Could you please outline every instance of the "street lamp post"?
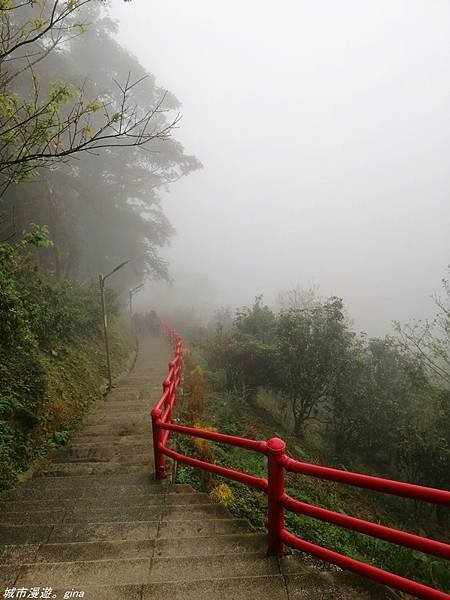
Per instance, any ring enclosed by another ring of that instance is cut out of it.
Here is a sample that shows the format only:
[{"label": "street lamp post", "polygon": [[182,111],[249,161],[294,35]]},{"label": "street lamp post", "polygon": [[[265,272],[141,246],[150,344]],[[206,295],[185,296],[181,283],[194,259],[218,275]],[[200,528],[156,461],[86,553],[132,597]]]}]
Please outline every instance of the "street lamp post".
[{"label": "street lamp post", "polygon": [[133,295],[134,295],[140,291],[141,291],[144,286],[144,283],[143,283],[128,291],[130,292],[129,293],[129,304],[130,318],[132,321],[133,313],[133,308],[132,301]]},{"label": "street lamp post", "polygon": [[102,316],[104,335],[105,341],[106,359],[107,365],[108,387],[109,392],[112,388],[112,383],[111,366],[109,345],[108,332],[108,322],[106,306],[105,295],[105,280],[121,268],[130,262],[129,260],[123,262],[116,267],[109,273],[106,275],[99,274],[99,281],[101,300]]}]

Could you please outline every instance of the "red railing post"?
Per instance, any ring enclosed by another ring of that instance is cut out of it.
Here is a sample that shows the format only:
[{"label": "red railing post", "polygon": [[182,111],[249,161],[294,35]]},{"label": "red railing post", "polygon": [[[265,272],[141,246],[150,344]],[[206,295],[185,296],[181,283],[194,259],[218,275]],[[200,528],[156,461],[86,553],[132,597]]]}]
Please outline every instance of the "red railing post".
[{"label": "red railing post", "polygon": [[268,514],[267,518],[268,540],[268,555],[273,556],[279,556],[284,554],[284,546],[281,540],[281,532],[284,528],[284,508],[280,500],[284,494],[285,478],[285,472],[280,460],[284,453],[286,446],[285,442],[279,438],[271,438],[267,443],[268,471]]},{"label": "red railing post", "polygon": [[163,430],[158,427],[158,422],[161,417],[162,411],[158,408],[154,408],[151,413],[152,421],[153,446],[154,452],[154,457],[155,479],[162,479],[166,478],[165,465],[165,458],[159,449],[159,444],[162,443]]},{"label": "red railing post", "polygon": [[169,393],[168,400],[171,408],[169,416],[170,421],[172,409],[176,402],[176,358],[175,358],[168,363],[169,373],[168,378],[170,382],[169,387]]}]

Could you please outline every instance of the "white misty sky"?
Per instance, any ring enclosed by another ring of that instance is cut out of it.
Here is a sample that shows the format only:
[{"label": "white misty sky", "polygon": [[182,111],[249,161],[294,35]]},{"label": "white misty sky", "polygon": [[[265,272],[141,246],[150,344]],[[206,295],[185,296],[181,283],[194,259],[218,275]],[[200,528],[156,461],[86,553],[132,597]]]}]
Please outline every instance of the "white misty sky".
[{"label": "white misty sky", "polygon": [[204,163],[204,169],[174,184],[164,199],[165,208],[178,232],[166,254],[176,270],[205,275],[215,290],[217,305],[249,303],[260,292],[270,304],[280,290],[315,280],[322,293],[343,296],[358,327],[376,335],[388,331],[391,320],[427,316],[431,309],[430,294],[438,289],[450,257],[450,77],[450,3],[446,0],[378,0],[374,2],[351,0],[209,2],[204,0],[154,2],[134,0],[130,3],[114,2],[113,14],[121,21],[119,38],[157,78],[157,83],[173,92],[182,103],[182,120],[175,136]]}]

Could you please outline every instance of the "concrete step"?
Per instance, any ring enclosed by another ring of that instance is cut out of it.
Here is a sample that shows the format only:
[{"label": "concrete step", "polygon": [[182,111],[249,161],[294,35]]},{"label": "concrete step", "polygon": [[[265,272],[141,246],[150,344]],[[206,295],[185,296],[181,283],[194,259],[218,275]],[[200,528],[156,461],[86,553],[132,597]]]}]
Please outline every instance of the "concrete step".
[{"label": "concrete step", "polygon": [[383,591],[377,586],[373,587],[365,581],[362,585],[352,586],[346,585],[344,581],[340,581],[339,574],[325,573],[310,571],[300,574],[285,575],[284,578],[289,600],[378,600],[388,600],[393,598],[387,590]]},{"label": "concrete step", "polygon": [[107,585],[112,586],[132,584],[137,585],[144,583],[159,584],[167,584],[167,582],[197,582],[207,575],[209,580],[245,578],[250,574],[254,577],[278,576],[280,572],[276,558],[267,558],[249,553],[244,555],[224,555],[209,557],[203,556],[179,558],[175,561],[171,558],[142,558],[84,561],[25,564],[21,566],[15,587],[43,586],[56,588],[69,587],[77,587],[82,590],[85,585]]},{"label": "concrete step", "polygon": [[91,449],[87,452],[79,451],[73,452],[67,451],[55,454],[53,465],[71,465],[82,464],[86,466],[109,463],[116,463],[119,465],[128,465],[147,464],[152,461],[153,457],[152,447],[150,446],[142,452],[137,451],[133,452],[125,447],[123,451],[115,449],[103,450],[96,452]]},{"label": "concrete step", "polygon": [[[136,400],[125,402],[120,402],[114,403],[107,400],[95,405],[89,414],[89,416],[100,415],[120,415],[135,412],[143,413],[142,412],[150,411],[151,406],[149,400]],[[146,412],[147,416],[150,417],[150,412]]]},{"label": "concrete step", "polygon": [[150,408],[150,398],[144,395],[133,398],[124,398],[116,399],[106,398],[94,404],[92,408],[88,414],[89,416],[100,411],[110,412],[110,414],[119,414],[120,412],[124,413],[130,410],[140,410]]},{"label": "concrete step", "polygon": [[92,561],[101,557],[102,560],[133,559],[151,558],[154,551],[155,539],[123,541],[125,540],[60,543],[49,543],[41,545],[6,546],[0,558],[1,564],[31,564],[69,562]]},{"label": "concrete step", "polygon": [[94,405],[92,410],[89,414],[93,414],[98,410],[110,410],[112,414],[118,413],[121,411],[126,412],[129,406],[131,410],[135,407],[151,409],[150,396],[147,394],[141,396],[142,395],[123,397],[109,397],[104,400],[99,402]]},{"label": "concrete step", "polygon": [[129,403],[125,406],[120,404],[120,403],[102,406],[97,408],[89,413],[84,422],[86,425],[88,420],[96,418],[107,418],[112,420],[120,418],[129,417],[134,418],[138,417],[151,421],[151,410],[152,406],[148,403],[141,403],[138,404],[134,403],[133,404]]},{"label": "concrete step", "polygon": [[[203,579],[197,582],[172,582],[161,584],[124,585],[112,585],[96,586],[86,585],[82,588],[85,600],[169,600],[215,600],[220,597],[229,600],[289,600],[281,574],[273,576],[249,577],[216,580],[208,579]],[[63,598],[67,590],[67,588],[53,588],[53,594],[58,598]],[[81,588],[72,588],[74,593]],[[318,595],[317,600],[323,600]]]},{"label": "concrete step", "polygon": [[208,536],[203,536],[199,544],[196,537],[191,537],[172,539],[163,539],[158,537],[155,548],[154,557],[170,557],[178,560],[178,557],[201,556],[210,556],[227,554],[236,555],[243,555],[249,553],[259,553],[263,557],[267,548],[267,541],[265,535],[253,533],[227,534]]},{"label": "concrete step", "polygon": [[67,498],[51,499],[10,501],[0,502],[0,511],[5,512],[30,512],[57,509],[73,509],[82,510],[97,509],[103,507],[113,508],[141,506],[163,505],[166,504],[164,494],[143,494],[131,496],[124,494],[110,497],[107,501],[103,498],[99,497],[89,498]]},{"label": "concrete step", "polygon": [[0,539],[3,545],[57,543],[79,542],[89,542],[105,540],[113,541],[118,540],[129,541],[155,539],[158,528],[158,521],[153,521],[100,523],[41,525],[0,525]]},{"label": "concrete step", "polygon": [[52,525],[58,523],[62,523],[65,515],[65,509],[54,509],[52,510],[35,511],[30,513],[10,511],[0,513],[0,524],[7,525]]},{"label": "concrete step", "polygon": [[253,532],[251,525],[244,519],[225,518],[221,519],[203,519],[197,520],[193,519],[189,520],[181,520],[161,521],[159,528],[159,536],[163,539],[189,537],[195,537],[197,538],[206,536],[226,534],[249,533]]},{"label": "concrete step", "polygon": [[117,437],[129,435],[151,435],[151,427],[149,423],[146,423],[136,419],[123,424],[119,423],[115,424],[93,425],[89,425],[83,428],[83,437],[93,437],[105,435],[113,435]]},{"label": "concrete step", "polygon": [[100,442],[104,444],[109,442],[116,443],[122,443],[126,444],[141,443],[152,438],[150,429],[149,429],[142,432],[136,433],[121,434],[117,432],[109,432],[101,434],[91,435],[92,434],[84,435],[84,430],[79,434],[70,439],[72,442],[78,444],[82,443],[93,444]]},{"label": "concrete step", "polygon": [[80,589],[89,584],[114,586],[131,584],[136,585],[148,582],[148,575],[150,568],[150,558],[86,561],[31,564],[25,564],[21,566],[15,587],[30,587],[75,588]]},{"label": "concrete step", "polygon": [[103,426],[114,427],[136,425],[136,420],[139,420],[141,425],[146,425],[150,428],[150,418],[149,409],[139,410],[141,411],[127,412],[123,411],[115,415],[108,412],[104,414],[92,414],[85,423],[85,427],[98,427]]},{"label": "concrete step", "polygon": [[111,416],[93,415],[85,425],[85,429],[93,427],[97,428],[100,427],[107,427],[109,431],[114,430],[120,427],[125,428],[133,427],[134,428],[138,425],[135,421],[139,420],[139,426],[146,426],[150,432],[149,417],[148,413],[141,411],[141,412],[121,414],[120,416]]},{"label": "concrete step", "polygon": [[41,474],[46,477],[86,476],[87,475],[118,474],[122,473],[127,474],[135,474],[152,471],[152,458],[148,458],[147,462],[143,463],[129,465],[110,462],[111,463],[52,463],[49,467],[42,470]]},{"label": "concrete step", "polygon": [[65,515],[64,523],[102,523],[128,521],[148,521],[159,520],[164,510],[164,506],[152,506],[104,508],[88,510],[68,510]]},{"label": "concrete step", "polygon": [[[116,585],[83,585],[84,599],[89,600],[166,600],[215,600],[220,597],[229,600],[347,600],[351,598],[365,600],[370,597],[366,595],[356,596],[342,595],[341,591],[326,588],[306,589],[291,589],[289,597],[283,577],[280,574],[254,577],[250,576],[221,579],[202,579],[195,582],[170,582],[158,584]],[[53,588],[53,593],[58,598],[63,598],[68,586],[61,588]],[[75,588],[71,587],[74,593],[82,588],[78,584]],[[371,596],[372,600],[376,600],[374,596]]]},{"label": "concrete step", "polygon": [[264,557],[265,543],[265,537],[257,534],[230,535],[203,537],[200,545],[196,543],[196,538],[125,540],[109,540],[74,542],[51,542],[42,544],[8,545],[0,547],[0,560],[2,564],[23,564],[89,561],[96,560],[99,556],[103,560],[156,557],[170,557],[177,560],[181,555],[183,558],[190,557],[222,555],[229,554],[233,556],[259,552]]},{"label": "concrete step", "polygon": [[144,394],[139,393],[134,390],[126,390],[123,394],[115,391],[113,396],[108,396],[100,406],[107,404],[108,406],[125,407],[129,405],[137,404],[141,403],[150,406],[151,400],[155,405],[154,395],[151,391]]},{"label": "concrete step", "polygon": [[97,440],[87,439],[80,442],[74,440],[68,445],[60,449],[63,450],[67,449],[88,452],[90,449],[95,450],[106,450],[110,449],[128,451],[130,452],[137,448],[143,450],[145,450],[153,445],[153,440],[149,435],[141,438],[135,439],[125,436],[127,437],[120,438],[114,441],[109,441],[101,439]]},{"label": "concrete step", "polygon": [[[96,486],[91,488],[87,484],[76,487],[71,486],[53,485],[49,483],[47,488],[37,488],[29,487],[25,484],[3,493],[0,499],[2,501],[27,501],[29,497],[41,500],[76,499],[86,499],[97,498],[99,501],[107,503],[110,499],[136,496],[137,495],[144,495],[165,494],[170,490],[168,486],[156,484],[142,485],[118,486],[104,486],[106,487]],[[191,493],[193,489],[189,486],[182,486],[185,493]],[[61,478],[50,478],[55,484],[59,484]]]},{"label": "concrete step", "polygon": [[[6,524],[0,525],[0,539],[3,544],[9,545],[43,543],[79,542],[105,540],[132,540],[155,539],[159,521],[151,520],[149,521],[120,521],[93,523],[65,523],[46,525],[30,525]],[[245,519],[217,519],[181,521],[162,521],[159,525],[159,538],[165,540],[192,537],[196,539],[215,535],[253,533],[250,525]]]},{"label": "concrete step", "polygon": [[0,565],[0,590],[4,591],[6,587],[12,587],[18,575],[20,570],[19,566],[4,565]]},{"label": "concrete step", "polygon": [[[53,589],[52,593],[57,599],[70,598],[76,599],[76,598],[81,596],[74,595],[78,592],[84,592],[83,596],[84,600],[141,600],[142,596],[143,584],[139,584],[135,585],[101,585],[97,586],[87,585],[72,587],[68,590],[69,586]],[[72,596],[64,595],[68,592],[73,594]]]},{"label": "concrete step", "polygon": [[9,500],[0,502],[0,511],[5,513],[10,512],[29,512],[56,509],[67,509],[76,508],[77,510],[94,509],[102,507],[113,508],[137,506],[206,504],[210,501],[207,494],[195,493],[166,493],[168,494],[157,493],[153,494],[149,493],[136,494],[130,495],[126,489],[125,492],[111,495],[107,498],[101,495],[90,497],[81,497],[53,498],[26,500]]},{"label": "concrete step", "polygon": [[2,544],[8,544],[12,545],[17,544],[24,544],[43,543],[49,540],[51,534],[53,529],[53,525],[0,525],[0,540]]},{"label": "concrete step", "polygon": [[114,458],[115,452],[114,448],[109,447],[104,447],[100,449],[91,446],[91,447],[83,449],[67,447],[56,452],[53,459],[58,463],[79,462],[83,461],[96,462],[106,462],[110,461]]},{"label": "concrete step", "polygon": [[13,546],[4,545],[0,546],[0,564],[5,565],[19,565],[25,563],[34,563],[36,559],[36,555],[41,545],[37,544],[11,545]]},{"label": "concrete step", "polygon": [[[199,579],[195,581],[169,582],[143,585],[142,600],[199,600],[215,600],[219,598],[226,600],[289,600],[282,574],[237,577],[222,579]],[[315,600],[322,600],[318,595]],[[204,572],[203,577],[208,573]],[[337,596],[332,600],[337,600]]]},{"label": "concrete step", "polygon": [[204,493],[197,492],[187,493],[179,493],[181,492],[171,493],[169,492],[166,496],[166,504],[171,505],[198,505],[213,504],[212,500],[209,498],[208,494]]},{"label": "concrete step", "polygon": [[246,553],[241,555],[227,554],[208,556],[190,556],[186,557],[178,556],[176,560],[171,557],[153,557],[148,583],[164,583],[170,581],[194,582],[203,579],[206,574],[209,579],[216,579],[234,577],[244,577],[250,574],[254,576],[276,575],[280,574],[277,559],[272,557],[267,558],[260,553]]},{"label": "concrete step", "polygon": [[394,598],[380,589],[370,590],[345,586],[336,581],[324,582],[313,576],[309,581],[304,577],[290,576],[284,577],[279,574],[256,577],[252,576],[216,579],[202,579],[191,582],[172,582],[157,584],[148,584],[143,586],[142,600],[195,600],[212,600],[218,598],[224,598],[228,600],[385,600]]},{"label": "concrete step", "polygon": [[64,522],[97,522],[122,521],[132,521],[153,520],[159,517],[163,520],[168,521],[174,520],[207,519],[211,519],[230,518],[230,513],[223,505],[212,504],[202,504],[162,505],[126,507],[117,506],[113,507],[104,506],[104,507],[97,509],[82,508],[66,509]]},{"label": "concrete step", "polygon": [[151,474],[146,473],[144,474],[114,474],[98,476],[68,476],[57,479],[50,477],[41,476],[32,478],[25,483],[28,487],[36,489],[45,489],[49,487],[57,488],[55,487],[77,488],[82,486],[92,488],[103,488],[108,487],[112,488],[121,487],[127,487],[131,485],[146,485],[162,486],[166,485],[166,481],[156,482]]},{"label": "concrete step", "polygon": [[119,521],[149,521],[161,519],[166,521],[177,520],[189,520],[230,518],[230,514],[226,508],[220,505],[214,504],[197,505],[193,504],[168,507],[166,505],[117,507],[87,508],[69,508],[23,512],[7,511],[0,513],[0,523],[7,525],[45,525],[65,523],[103,523]]},{"label": "concrete step", "polygon": [[147,457],[152,456],[153,448],[150,443],[145,446],[140,446],[133,451],[132,447],[99,447],[101,448],[91,446],[87,448],[79,447],[69,447],[57,452],[53,459],[58,463],[81,462],[104,462],[130,459],[134,457]]},{"label": "concrete step", "polygon": [[149,386],[149,372],[141,375],[137,375],[135,370],[133,374],[120,380],[120,386],[125,388],[129,386],[133,387],[136,386],[141,388],[143,386]]},{"label": "concrete step", "polygon": [[152,437],[149,433],[142,435],[126,435],[121,437],[111,436],[98,436],[96,439],[90,436],[84,437],[81,433],[71,438],[70,447],[88,446],[89,447],[118,447],[137,446],[153,442]]},{"label": "concrete step", "polygon": [[229,511],[223,505],[217,504],[206,504],[200,505],[174,505],[170,508],[165,508],[163,512],[163,519],[169,521],[175,520],[176,521],[182,521],[208,519],[218,519],[222,518],[229,519],[230,515]]},{"label": "concrete step", "polygon": [[104,402],[110,403],[114,401],[125,402],[130,401],[135,402],[141,398],[141,394],[138,390],[130,389],[126,390],[125,388],[115,388],[107,395],[103,401],[101,400],[98,402]]},{"label": "concrete step", "polygon": [[120,540],[124,541],[151,540],[156,538],[158,529],[158,520],[144,521],[139,522],[133,521],[128,522],[92,523],[63,524],[54,526],[49,537],[46,541],[50,543],[96,542],[97,541],[111,541]]}]

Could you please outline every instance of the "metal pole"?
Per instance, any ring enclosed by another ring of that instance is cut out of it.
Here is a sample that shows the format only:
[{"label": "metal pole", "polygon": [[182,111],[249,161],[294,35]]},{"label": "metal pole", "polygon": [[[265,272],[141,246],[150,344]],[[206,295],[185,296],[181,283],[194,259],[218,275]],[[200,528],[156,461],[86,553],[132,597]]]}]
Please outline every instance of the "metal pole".
[{"label": "metal pole", "polygon": [[160,408],[154,408],[151,412],[153,441],[154,459],[155,479],[163,479],[167,477],[165,469],[165,458],[159,448],[159,444],[162,443],[163,434],[163,430],[157,426],[160,418],[161,418],[162,412]]},{"label": "metal pole", "polygon": [[108,323],[107,318],[105,297],[104,290],[104,283],[105,279],[102,274],[99,274],[99,281],[101,298],[102,314],[103,327],[104,331],[105,345],[107,366],[108,388],[109,392],[112,388],[112,378],[111,373],[110,354],[109,350],[108,329]]},{"label": "metal pole", "polygon": [[268,555],[273,556],[281,556],[284,552],[284,546],[280,538],[281,531],[284,529],[284,508],[281,503],[281,499],[284,493],[285,477],[284,467],[280,463],[280,459],[284,454],[286,446],[284,441],[278,438],[272,438],[267,442],[268,462],[268,517],[267,521],[268,535]]}]

